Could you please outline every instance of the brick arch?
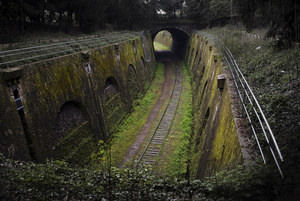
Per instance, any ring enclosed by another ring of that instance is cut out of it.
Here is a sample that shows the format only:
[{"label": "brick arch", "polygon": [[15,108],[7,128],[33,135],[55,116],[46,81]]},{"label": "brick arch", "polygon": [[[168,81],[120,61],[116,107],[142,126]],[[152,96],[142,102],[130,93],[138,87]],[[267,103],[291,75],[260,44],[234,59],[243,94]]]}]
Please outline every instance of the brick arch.
[{"label": "brick arch", "polygon": [[112,76],[107,78],[103,87],[103,101],[104,117],[106,121],[106,125],[108,130],[108,133],[113,133],[120,123],[127,112],[126,104],[126,100],[124,98],[124,93],[121,89],[119,82]]},{"label": "brick arch", "polygon": [[158,27],[154,28],[151,32],[152,38],[153,40],[157,34],[158,33],[161,31],[165,30],[171,33],[171,34],[176,32],[183,33],[189,37],[190,35],[190,30],[183,27],[177,26],[160,26],[162,27]]},{"label": "brick arch", "polygon": [[114,77],[108,77],[105,82],[104,87],[104,92],[103,90],[104,96],[104,100],[106,100],[110,98],[116,94],[120,92],[120,86],[117,81]]},{"label": "brick arch", "polygon": [[128,67],[127,72],[127,87],[129,96],[132,102],[137,99],[141,91],[141,87],[138,81],[137,74],[135,69],[133,65],[131,63]]},{"label": "brick arch", "polygon": [[93,130],[90,122],[90,118],[85,107],[80,103],[74,100],[65,102],[61,107],[59,111],[56,116],[54,128],[49,140],[49,145],[52,152],[52,157],[55,159],[65,160],[70,163],[76,165],[84,165],[89,163],[90,157],[92,153],[96,151],[97,144]]},{"label": "brick arch", "polygon": [[173,42],[171,49],[172,51],[180,57],[183,58],[185,54],[185,52],[189,39],[190,35],[190,31],[182,27],[170,26],[166,26],[162,27],[158,27],[158,28],[153,30],[152,33],[152,41],[154,41],[155,36],[161,31],[165,30],[169,32],[172,36]]}]

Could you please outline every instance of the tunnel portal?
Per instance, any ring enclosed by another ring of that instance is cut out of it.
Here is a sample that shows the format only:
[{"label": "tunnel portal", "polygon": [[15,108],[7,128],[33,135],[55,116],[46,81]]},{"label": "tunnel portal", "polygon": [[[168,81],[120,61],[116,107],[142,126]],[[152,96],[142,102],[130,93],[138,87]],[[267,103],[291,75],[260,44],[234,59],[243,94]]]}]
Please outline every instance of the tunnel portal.
[{"label": "tunnel portal", "polygon": [[185,54],[185,52],[189,39],[190,35],[189,31],[185,30],[181,28],[173,27],[161,27],[152,32],[152,40],[153,42],[157,34],[161,31],[167,31],[171,34],[173,41],[171,48],[171,49],[179,58],[183,59]]}]

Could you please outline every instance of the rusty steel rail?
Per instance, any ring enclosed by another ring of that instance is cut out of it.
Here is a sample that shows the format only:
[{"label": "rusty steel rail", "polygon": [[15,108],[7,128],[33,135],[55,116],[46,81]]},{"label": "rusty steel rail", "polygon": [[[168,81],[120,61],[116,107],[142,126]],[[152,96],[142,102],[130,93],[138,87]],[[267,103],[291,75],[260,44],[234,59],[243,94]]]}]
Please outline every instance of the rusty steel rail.
[{"label": "rusty steel rail", "polygon": [[164,109],[164,110],[160,116],[158,122],[155,126],[154,130],[151,131],[151,135],[149,140],[145,148],[138,159],[138,164],[148,165],[153,168],[156,164],[163,146],[172,126],[173,122],[173,118],[178,106],[181,93],[182,85],[182,78],[181,65],[177,64],[176,72],[176,76],[171,90],[172,90],[170,97],[167,104]]}]

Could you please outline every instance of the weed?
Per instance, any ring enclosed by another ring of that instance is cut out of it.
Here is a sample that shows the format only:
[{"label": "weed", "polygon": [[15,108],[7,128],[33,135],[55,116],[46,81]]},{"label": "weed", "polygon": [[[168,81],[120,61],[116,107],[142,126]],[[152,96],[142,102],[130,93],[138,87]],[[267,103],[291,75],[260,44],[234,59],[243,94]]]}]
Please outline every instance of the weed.
[{"label": "weed", "polygon": [[155,51],[160,50],[170,50],[170,48],[158,42],[154,41],[154,49]]},{"label": "weed", "polygon": [[136,101],[135,105],[132,112],[126,118],[120,127],[119,127],[117,132],[113,134],[113,137],[111,141],[111,148],[112,166],[119,166],[125,156],[128,149],[132,145],[136,138],[139,132],[142,128],[146,122],[151,111],[151,110],[158,98],[160,93],[160,86],[163,81],[164,77],[163,64],[158,64],[155,78],[152,84],[147,92],[143,98]]},{"label": "weed", "polygon": [[181,103],[185,103],[181,105],[181,110],[183,111],[182,120],[180,124],[180,141],[171,159],[171,172],[175,175],[177,176],[182,175],[186,172],[188,156],[187,151],[191,133],[192,121],[192,98],[190,80],[186,66],[182,64],[184,72],[185,79],[184,88],[181,99]]},{"label": "weed", "polygon": [[[248,81],[256,96],[265,114],[274,134],[286,162],[281,165],[285,179],[281,186],[276,188],[290,190],[292,186],[300,185],[300,178],[297,173],[300,167],[300,157],[299,153],[300,137],[299,135],[300,131],[300,76],[299,78],[300,54],[299,49],[290,48],[288,49],[281,49],[276,46],[274,41],[250,37],[246,34],[238,33],[233,27],[231,32],[225,28],[221,29],[210,30],[221,39],[233,54],[241,70]],[[276,169],[275,164],[272,160],[271,152],[266,152],[268,162],[272,167],[269,168]],[[273,184],[282,178],[278,177],[273,179]],[[268,149],[266,142],[264,145],[266,150]],[[262,132],[259,138],[263,138]]]},{"label": "weed", "polygon": [[184,77],[182,85],[182,91],[179,104],[173,121],[173,125],[167,138],[162,152],[162,156],[158,162],[155,170],[158,175],[166,175],[170,177],[175,177],[179,178],[183,176],[186,172],[187,164],[187,150],[191,132],[192,116],[192,109],[191,105],[192,99],[190,79],[187,69],[182,62]]}]

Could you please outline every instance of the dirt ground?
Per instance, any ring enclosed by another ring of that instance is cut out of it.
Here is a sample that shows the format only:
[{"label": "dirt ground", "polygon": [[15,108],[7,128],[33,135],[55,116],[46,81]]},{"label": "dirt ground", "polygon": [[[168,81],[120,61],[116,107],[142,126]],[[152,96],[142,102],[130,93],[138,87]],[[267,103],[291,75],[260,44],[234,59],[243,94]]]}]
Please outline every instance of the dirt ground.
[{"label": "dirt ground", "polygon": [[164,102],[169,100],[170,99],[172,86],[174,85],[176,72],[175,68],[172,67],[172,63],[177,59],[174,55],[174,54],[169,51],[159,51],[156,56],[158,61],[164,63],[164,81],[161,86],[161,93],[159,98],[155,105],[154,105],[145,125],[144,125],[142,129],[139,133],[135,141],[128,150],[125,157],[120,165],[120,167],[124,167],[124,166],[132,157],[136,156],[140,148],[147,136],[147,135],[155,122],[156,119],[159,114],[160,111],[163,106]]}]

